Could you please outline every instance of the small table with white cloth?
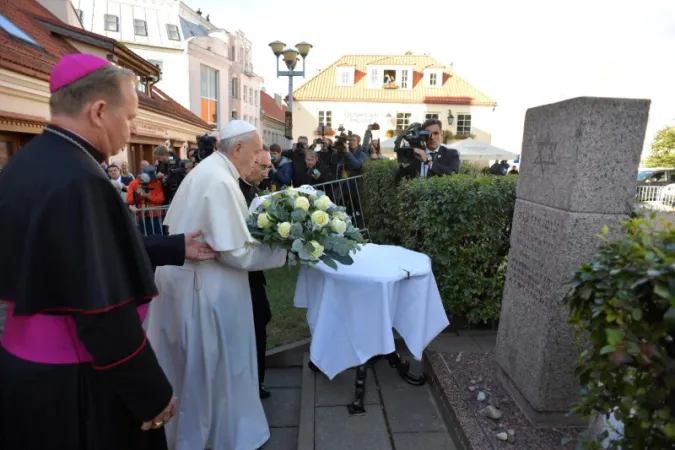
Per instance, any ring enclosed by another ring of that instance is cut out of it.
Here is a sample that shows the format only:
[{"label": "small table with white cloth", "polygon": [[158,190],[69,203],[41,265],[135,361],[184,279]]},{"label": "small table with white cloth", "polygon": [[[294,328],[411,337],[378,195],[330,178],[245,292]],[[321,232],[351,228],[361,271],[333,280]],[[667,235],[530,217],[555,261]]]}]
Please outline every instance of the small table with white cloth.
[{"label": "small table with white cloth", "polygon": [[294,305],[299,308],[307,308],[307,320],[312,336],[310,351],[310,369],[324,373],[331,380],[338,374],[352,367],[357,367],[354,400],[348,407],[351,415],[364,414],[365,382],[368,364],[382,355],[407,383],[422,386],[426,381],[426,374],[414,375],[409,372],[409,363],[402,361],[395,348],[393,328],[398,332],[415,358],[420,361],[427,345],[449,325],[428,256],[401,247],[372,244],[365,244],[360,251],[352,255],[355,262],[351,265],[339,265],[336,271],[320,262],[315,268],[305,266],[301,268],[295,292]]}]

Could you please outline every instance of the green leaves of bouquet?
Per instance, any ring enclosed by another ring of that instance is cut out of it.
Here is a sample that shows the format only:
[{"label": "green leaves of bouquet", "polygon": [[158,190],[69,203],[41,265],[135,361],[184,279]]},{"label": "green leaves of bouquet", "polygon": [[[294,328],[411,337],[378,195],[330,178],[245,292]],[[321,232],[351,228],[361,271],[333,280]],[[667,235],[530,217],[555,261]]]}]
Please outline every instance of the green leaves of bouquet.
[{"label": "green leaves of bouquet", "polygon": [[314,266],[320,261],[337,271],[338,263],[350,266],[353,262],[351,254],[357,251],[365,241],[359,229],[354,227],[344,208],[333,204],[329,197],[322,191],[316,191],[312,194],[291,189],[264,196],[261,205],[249,216],[248,227],[253,237],[289,250],[289,264],[293,265],[298,263]]}]

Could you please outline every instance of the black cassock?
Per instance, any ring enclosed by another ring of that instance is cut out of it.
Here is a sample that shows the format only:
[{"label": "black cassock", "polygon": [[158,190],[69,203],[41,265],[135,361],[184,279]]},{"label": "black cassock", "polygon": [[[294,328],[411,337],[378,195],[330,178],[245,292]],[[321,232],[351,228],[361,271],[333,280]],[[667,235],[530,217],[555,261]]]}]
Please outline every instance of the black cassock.
[{"label": "black cassock", "polygon": [[[73,133],[51,126],[13,156],[0,175],[0,299],[10,304],[0,352],[0,450],[166,450],[164,429],[141,431],[142,422],[151,420],[166,407],[172,395],[172,390],[143,331],[140,313],[157,293],[153,270],[137,227],[118,193],[97,164],[104,158],[90,144]],[[161,260],[162,251],[149,240],[148,251]]]},{"label": "black cassock", "polygon": [[[249,281],[251,292],[252,301],[257,354],[259,382],[261,385],[264,381],[265,373],[265,360],[267,336],[266,331],[266,327],[272,319],[271,311],[268,299],[266,293],[266,282],[263,271],[257,271],[253,272],[249,272]],[[249,206],[255,197],[258,189],[240,179],[239,181],[240,187]]]}]

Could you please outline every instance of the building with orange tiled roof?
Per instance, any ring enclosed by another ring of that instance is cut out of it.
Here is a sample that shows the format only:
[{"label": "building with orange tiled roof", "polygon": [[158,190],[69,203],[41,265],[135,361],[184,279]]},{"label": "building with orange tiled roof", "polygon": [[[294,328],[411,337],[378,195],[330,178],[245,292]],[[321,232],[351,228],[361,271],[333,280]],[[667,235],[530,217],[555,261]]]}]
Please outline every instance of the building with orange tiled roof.
[{"label": "building with orange tiled roof", "polygon": [[138,77],[139,112],[136,122],[136,130],[129,145],[123,152],[116,156],[116,160],[128,160],[133,170],[142,159],[152,160],[152,149],[158,145],[165,145],[173,148],[177,154],[185,154],[189,145],[196,145],[196,136],[212,130],[211,126],[180,105],[170,97],[154,86],[160,75],[159,69],[114,40],[65,23],[59,17],[69,20],[68,9],[64,8],[59,11],[58,2],[53,1],[46,4],[55,10],[56,15],[35,0],[0,0],[0,76],[4,85],[0,97],[0,157],[9,157],[33,137],[40,133],[49,120],[49,75],[54,64],[65,54],[88,53],[103,57],[118,65],[134,71]]},{"label": "building with orange tiled roof", "polygon": [[[431,56],[408,53],[402,55],[345,55],[294,91],[293,100],[293,136],[316,135],[318,126],[323,125],[336,131],[340,124],[355,133],[362,135],[369,124],[378,123],[380,127],[379,137],[384,140],[414,122],[422,122],[429,118],[437,118],[444,122],[444,129],[449,129],[457,137],[473,136],[477,140],[487,143],[491,142],[492,114],[497,103]],[[453,116],[453,125],[448,125],[448,115]]]},{"label": "building with orange tiled roof", "polygon": [[285,115],[288,107],[283,103],[282,95],[276,94],[272,97],[263,90],[260,95],[261,105],[261,117],[263,141],[267,145],[277,144],[283,149],[289,148],[291,143],[285,136]]}]

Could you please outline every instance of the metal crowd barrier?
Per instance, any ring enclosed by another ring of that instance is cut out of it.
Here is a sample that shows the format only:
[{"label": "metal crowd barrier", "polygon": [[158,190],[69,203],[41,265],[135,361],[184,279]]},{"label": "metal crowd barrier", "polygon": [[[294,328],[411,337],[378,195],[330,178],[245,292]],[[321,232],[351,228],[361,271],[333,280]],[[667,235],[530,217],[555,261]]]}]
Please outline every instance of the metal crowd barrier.
[{"label": "metal crowd barrier", "polygon": [[141,234],[145,236],[156,235],[163,235],[167,233],[163,225],[163,221],[169,206],[165,206],[158,207],[140,208],[130,207],[131,214],[135,216]]},{"label": "metal crowd barrier", "polygon": [[[347,178],[314,185],[314,188],[325,192],[335,204],[345,207],[354,225],[362,230],[364,236],[368,238],[368,231],[362,209],[362,205],[359,186],[362,175]],[[140,232],[145,236],[152,235],[164,235],[167,231],[163,225],[163,221],[169,206],[145,208],[138,208],[130,207],[131,212],[136,218]]]}]

